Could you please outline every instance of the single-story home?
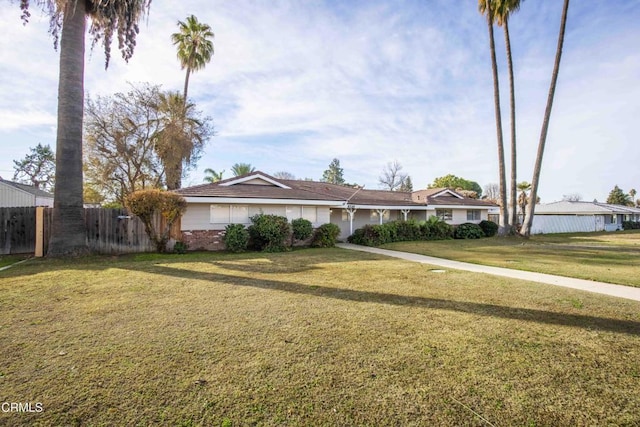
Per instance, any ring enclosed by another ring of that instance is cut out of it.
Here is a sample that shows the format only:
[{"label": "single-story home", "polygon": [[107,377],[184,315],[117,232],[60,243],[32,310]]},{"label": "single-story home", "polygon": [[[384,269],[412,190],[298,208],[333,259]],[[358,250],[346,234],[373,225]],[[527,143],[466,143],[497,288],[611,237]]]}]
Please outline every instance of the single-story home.
[{"label": "single-story home", "polygon": [[279,179],[258,171],[210,184],[206,184],[175,190],[187,200],[187,209],[181,220],[182,239],[193,249],[222,249],[222,235],[226,226],[231,223],[250,224],[250,217],[260,213],[284,216],[291,220],[304,217],[313,224],[314,228],[330,222],[339,226],[341,230],[340,238],[344,239],[366,224],[377,224],[400,219],[426,220],[431,216],[437,216],[453,225],[468,222],[477,223],[488,218],[488,209],[496,206],[489,202],[465,197],[449,189],[442,188],[421,190],[412,192],[396,192],[380,190],[370,190],[313,181]]},{"label": "single-story home", "polygon": [[36,206],[53,207],[54,196],[47,192],[29,185],[14,182],[5,180],[0,177],[0,208],[5,207],[31,207]]},{"label": "single-story home", "polygon": [[536,205],[531,234],[539,234],[581,232],[608,231],[622,230],[622,221],[640,221],[640,208],[594,202],[578,201],[562,201]]}]

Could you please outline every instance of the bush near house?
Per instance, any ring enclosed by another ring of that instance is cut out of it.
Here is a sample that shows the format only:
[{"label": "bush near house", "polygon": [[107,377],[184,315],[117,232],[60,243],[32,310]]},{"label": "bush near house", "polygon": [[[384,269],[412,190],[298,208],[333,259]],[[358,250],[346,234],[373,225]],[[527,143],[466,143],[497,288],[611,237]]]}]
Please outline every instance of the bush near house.
[{"label": "bush near house", "polygon": [[478,224],[484,233],[485,237],[492,237],[496,235],[499,228],[498,224],[494,223],[496,222],[485,220],[483,220]]},{"label": "bush near house", "polygon": [[377,246],[389,243],[401,241],[434,240],[443,240],[453,238],[453,227],[437,217],[433,216],[427,221],[417,222],[413,220],[405,221],[394,221],[379,225],[367,225],[356,230],[347,240],[351,243],[367,246]]},{"label": "bush near house", "polygon": [[291,227],[286,217],[276,215],[258,214],[250,218],[252,224],[248,229],[250,239],[249,246],[257,250],[268,252],[282,252],[288,249],[287,241],[291,232]]},{"label": "bush near house", "polygon": [[464,223],[459,225],[455,228],[454,235],[454,239],[479,239],[486,236],[483,230],[478,224],[470,223]]},{"label": "bush near house", "polygon": [[226,249],[229,251],[236,253],[244,252],[248,246],[250,237],[249,232],[242,224],[230,224],[225,227],[225,232],[224,241]]},{"label": "bush near house", "polygon": [[308,220],[303,218],[293,219],[291,223],[293,238],[298,241],[303,241],[307,239],[312,236],[313,232],[313,228],[312,223]]},{"label": "bush near house", "polygon": [[622,224],[623,229],[626,230],[640,229],[640,222],[638,221],[623,221]]},{"label": "bush near house", "polygon": [[341,230],[337,225],[330,223],[323,224],[315,231],[311,245],[314,247],[320,247],[325,248],[330,247],[334,247],[336,243]]}]

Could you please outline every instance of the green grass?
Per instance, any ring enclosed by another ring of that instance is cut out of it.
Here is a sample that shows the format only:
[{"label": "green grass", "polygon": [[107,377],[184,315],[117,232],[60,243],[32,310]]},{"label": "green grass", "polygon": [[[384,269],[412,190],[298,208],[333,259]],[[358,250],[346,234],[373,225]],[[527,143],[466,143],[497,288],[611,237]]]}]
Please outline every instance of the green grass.
[{"label": "green grass", "polygon": [[43,413],[20,414],[0,413],[0,425],[204,425],[208,426],[279,425],[487,425],[480,416],[495,425],[638,425],[640,421],[640,303],[561,288],[459,271],[433,274],[432,267],[353,251],[324,249],[277,254],[206,254],[99,257],[76,260],[33,260],[0,273],[0,401],[43,403]]},{"label": "green grass", "polygon": [[382,246],[383,248],[432,256],[479,264],[523,270],[640,287],[640,277],[638,265],[640,265],[640,230],[624,231],[624,232],[539,235],[526,239],[519,237],[498,237],[474,240],[457,240],[418,242],[398,242]]},{"label": "green grass", "polygon": [[16,263],[29,257],[31,255],[0,255],[0,268],[8,266]]}]

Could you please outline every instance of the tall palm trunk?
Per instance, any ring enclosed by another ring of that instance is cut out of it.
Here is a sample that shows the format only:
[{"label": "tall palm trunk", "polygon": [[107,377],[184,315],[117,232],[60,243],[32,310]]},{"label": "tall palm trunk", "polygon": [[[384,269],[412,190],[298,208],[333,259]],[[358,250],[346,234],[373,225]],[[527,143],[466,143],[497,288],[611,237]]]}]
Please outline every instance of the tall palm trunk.
[{"label": "tall palm trunk", "polygon": [[514,85],[513,65],[509,31],[508,26],[508,18],[504,20],[503,26],[505,38],[506,53],[508,68],[510,96],[510,114],[511,148],[511,167],[509,203],[510,207],[510,223],[512,227],[518,223],[517,206],[517,159],[516,136],[515,92]]},{"label": "tall palm trunk", "polygon": [[[166,174],[166,184],[168,190],[175,190],[181,188],[181,181],[183,170],[183,163],[184,153],[180,153],[180,156],[175,161],[173,166],[169,166],[165,172]],[[191,72],[191,68],[187,66],[183,92],[183,121],[186,116],[187,110],[187,100],[189,80]]]},{"label": "tall palm trunk", "polygon": [[54,205],[52,223],[52,232],[48,252],[50,256],[78,255],[88,251],[84,218],[83,199],[82,142],[84,97],[85,6],[85,1],[67,2],[63,18],[63,26],[61,35],[57,133],[56,162],[56,183],[54,193]]},{"label": "tall palm trunk", "polygon": [[501,115],[498,74],[493,27],[493,19],[491,9],[491,0],[487,1],[487,19],[489,31],[491,57],[493,77],[495,114],[496,118],[496,127],[498,147],[499,175],[500,207],[500,220],[499,235],[505,235],[509,230],[509,219],[507,209],[506,178],[503,138]]},{"label": "tall palm trunk", "polygon": [[526,214],[521,233],[524,237],[529,237],[535,211],[540,174],[550,118],[559,70],[562,53],[567,16],[569,4],[569,0],[564,0],[562,16],[557,47],[555,60],[545,112],[539,142],[531,186],[530,199],[532,201],[528,204]]}]

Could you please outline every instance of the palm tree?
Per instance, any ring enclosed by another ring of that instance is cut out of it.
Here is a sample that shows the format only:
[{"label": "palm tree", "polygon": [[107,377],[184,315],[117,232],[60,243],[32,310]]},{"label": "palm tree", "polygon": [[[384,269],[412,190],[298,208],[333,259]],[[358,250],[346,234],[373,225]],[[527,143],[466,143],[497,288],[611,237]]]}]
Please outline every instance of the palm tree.
[{"label": "palm tree", "polygon": [[210,183],[214,183],[222,180],[223,178],[224,170],[220,171],[219,173],[214,170],[210,168],[205,168],[204,172],[209,175],[204,177],[204,181]]},{"label": "palm tree", "polygon": [[190,73],[204,68],[214,54],[214,47],[213,42],[209,39],[215,37],[209,25],[203,23],[199,23],[195,15],[188,16],[185,22],[178,21],[179,32],[171,35],[172,43],[177,46],[177,56],[181,64],[181,68],[186,70],[186,75],[184,84],[183,97],[186,102],[187,96]]},{"label": "palm tree", "polygon": [[[58,99],[56,157],[56,186],[54,192],[54,204],[51,235],[48,254],[52,256],[79,255],[87,252],[86,227],[84,220],[83,196],[82,141],[84,97],[84,64],[86,17],[91,21],[90,33],[94,43],[102,39],[105,55],[105,68],[109,65],[111,44],[114,34],[118,40],[122,56],[127,61],[133,54],[138,27],[137,23],[144,13],[148,11],[151,0],[120,0],[107,2],[95,0],[33,0],[50,18],[50,30],[54,38],[54,48],[60,40],[60,53]],[[21,0],[22,17],[26,22],[30,15],[29,9],[31,1]]]},{"label": "palm tree", "polygon": [[[569,4],[569,0],[564,0],[558,41],[554,65],[546,107],[542,126],[534,169],[530,197],[531,200],[537,200],[537,194],[541,170],[542,162],[553,102],[562,53],[567,16]],[[524,237],[529,237],[534,216],[536,203],[529,203],[524,221],[520,232]]]},{"label": "palm tree", "polygon": [[238,176],[243,175],[254,172],[255,168],[250,165],[252,164],[244,163],[237,163],[232,166],[231,170],[234,176]]},{"label": "palm tree", "polygon": [[531,189],[531,184],[525,181],[517,184],[517,189],[520,193],[517,199],[518,206],[520,209],[520,214],[524,218],[525,211],[529,200],[528,193]]},{"label": "palm tree", "polygon": [[[511,166],[510,189],[509,201],[510,211],[510,224],[515,225],[518,219],[517,215],[516,198],[517,186],[516,182],[517,178],[517,160],[516,137],[515,91],[514,86],[513,64],[508,23],[510,15],[514,12],[519,11],[521,0],[499,0],[492,10],[494,17],[494,21],[497,25],[502,27],[504,31],[509,80],[510,96],[510,108]],[[480,1],[480,12],[484,12],[487,0]]]},{"label": "palm tree", "polygon": [[502,128],[500,102],[498,73],[493,29],[494,15],[492,11],[493,4],[496,0],[479,0],[478,2],[481,15],[486,13],[489,33],[494,92],[494,106],[495,110],[499,168],[500,206],[500,222],[499,235],[504,235],[510,231],[506,191],[506,185],[503,135]]},{"label": "palm tree", "polygon": [[183,165],[189,166],[194,164],[199,157],[205,143],[212,134],[208,118],[201,120],[198,113],[195,109],[195,104],[188,102],[184,105],[184,98],[177,92],[158,93],[158,109],[159,131],[154,135],[156,151],[164,166],[166,186],[168,190],[180,189],[181,184]]}]

